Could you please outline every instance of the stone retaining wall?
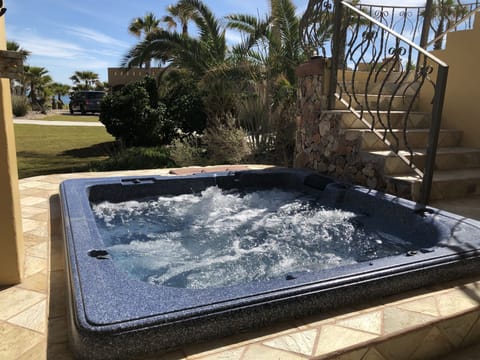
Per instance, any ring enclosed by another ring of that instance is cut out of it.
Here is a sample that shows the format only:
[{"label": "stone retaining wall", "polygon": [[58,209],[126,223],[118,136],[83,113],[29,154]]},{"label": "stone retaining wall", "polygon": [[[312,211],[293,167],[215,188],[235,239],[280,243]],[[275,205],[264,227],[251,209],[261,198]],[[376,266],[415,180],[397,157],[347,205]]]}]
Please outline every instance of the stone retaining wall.
[{"label": "stone retaining wall", "polygon": [[328,80],[328,71],[324,59],[318,58],[300,66],[297,70],[298,84],[298,105],[296,143],[294,166],[301,168],[310,168],[344,181],[362,185],[372,188],[381,190],[385,190],[385,183],[383,179],[383,161],[376,162],[372,159],[366,161],[360,152],[361,142],[361,133],[346,132],[342,125],[342,111],[327,110],[327,99],[324,85]]}]

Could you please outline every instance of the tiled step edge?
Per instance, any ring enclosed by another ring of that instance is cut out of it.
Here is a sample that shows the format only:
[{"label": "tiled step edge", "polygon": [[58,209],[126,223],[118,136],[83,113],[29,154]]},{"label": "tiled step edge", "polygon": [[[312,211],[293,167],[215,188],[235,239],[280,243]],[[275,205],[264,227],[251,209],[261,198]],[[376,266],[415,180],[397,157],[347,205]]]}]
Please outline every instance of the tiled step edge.
[{"label": "tiled step edge", "polygon": [[[322,355],[312,358],[318,360],[347,360],[369,358],[374,358],[379,360],[396,359],[435,359],[441,356],[447,355],[476,343],[480,342],[480,305],[477,305],[475,309],[465,311],[437,320],[430,321],[417,326],[371,340],[367,343],[361,343],[336,351],[333,353]],[[459,326],[462,324],[469,324],[466,326]]]}]

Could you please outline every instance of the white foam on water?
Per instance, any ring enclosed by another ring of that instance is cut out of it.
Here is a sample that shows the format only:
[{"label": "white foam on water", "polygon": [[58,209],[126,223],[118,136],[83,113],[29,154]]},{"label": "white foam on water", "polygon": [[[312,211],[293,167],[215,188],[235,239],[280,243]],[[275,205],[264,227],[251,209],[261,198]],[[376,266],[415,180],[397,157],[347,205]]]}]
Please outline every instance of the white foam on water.
[{"label": "white foam on water", "polygon": [[[378,256],[383,240],[356,227],[350,220],[358,215],[352,212],[325,208],[317,204],[317,200],[304,194],[275,189],[256,191],[244,194],[223,191],[217,187],[211,187],[199,194],[188,194],[176,196],[164,196],[153,199],[115,203],[103,202],[92,207],[109,252],[116,265],[138,279],[154,284],[190,288],[205,288],[226,286],[260,280],[267,280],[292,273],[314,271],[357,262],[359,250],[373,258]],[[382,239],[389,238],[387,233]]]}]

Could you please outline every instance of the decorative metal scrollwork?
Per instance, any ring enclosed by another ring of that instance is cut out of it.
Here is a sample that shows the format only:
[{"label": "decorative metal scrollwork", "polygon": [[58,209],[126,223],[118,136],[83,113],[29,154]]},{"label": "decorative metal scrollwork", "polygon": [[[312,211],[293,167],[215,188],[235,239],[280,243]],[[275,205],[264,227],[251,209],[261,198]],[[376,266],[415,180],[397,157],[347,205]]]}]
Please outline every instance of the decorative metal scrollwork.
[{"label": "decorative metal scrollwork", "polygon": [[381,10],[375,10],[374,14],[374,18],[375,18],[382,22],[389,16],[389,11],[383,9]]},{"label": "decorative metal scrollwork", "polygon": [[377,36],[377,32],[375,31],[366,31],[362,33],[362,38],[367,41],[373,41],[375,40]]},{"label": "decorative metal scrollwork", "polygon": [[428,65],[421,67],[418,72],[423,78],[427,78],[433,71],[433,66],[429,65]]},{"label": "decorative metal scrollwork", "polygon": [[331,31],[333,24],[334,4],[332,0],[309,0],[309,2],[306,10],[300,21],[300,34],[304,50],[311,55],[321,52],[323,56],[326,56],[325,44],[330,40]]},{"label": "decorative metal scrollwork", "polygon": [[399,47],[393,47],[389,48],[388,53],[392,56],[397,57],[405,55],[407,50],[406,49],[406,48],[402,46],[397,46]]},{"label": "decorative metal scrollwork", "polygon": [[0,17],[4,15],[6,13],[7,9],[3,7],[3,0],[0,0]]}]

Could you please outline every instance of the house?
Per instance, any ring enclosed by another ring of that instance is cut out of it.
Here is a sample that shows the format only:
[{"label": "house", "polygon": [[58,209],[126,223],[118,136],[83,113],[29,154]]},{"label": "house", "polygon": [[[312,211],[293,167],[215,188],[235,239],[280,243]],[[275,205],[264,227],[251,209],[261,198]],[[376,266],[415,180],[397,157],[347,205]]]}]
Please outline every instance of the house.
[{"label": "house", "polygon": [[124,86],[130,83],[137,81],[143,80],[147,75],[157,78],[164,69],[159,67],[154,67],[152,68],[133,68],[129,69],[123,68],[108,68],[108,83],[112,91],[116,91],[120,89]]}]

